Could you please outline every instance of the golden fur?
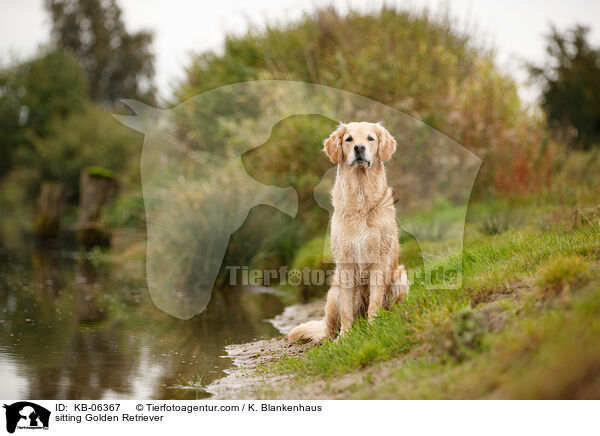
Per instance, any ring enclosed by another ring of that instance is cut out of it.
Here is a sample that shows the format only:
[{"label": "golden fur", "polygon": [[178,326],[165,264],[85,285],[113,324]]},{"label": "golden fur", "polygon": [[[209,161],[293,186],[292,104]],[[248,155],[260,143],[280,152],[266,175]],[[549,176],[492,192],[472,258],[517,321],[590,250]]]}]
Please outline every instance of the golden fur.
[{"label": "golden fur", "polygon": [[331,193],[334,210],[331,222],[331,244],[336,264],[332,285],[328,293],[324,320],[306,323],[296,327],[287,335],[290,341],[295,342],[303,339],[318,342],[328,337],[335,337],[336,333],[345,334],[357,317],[367,315],[371,320],[380,309],[389,309],[390,305],[401,301],[410,288],[404,267],[398,264],[399,246],[394,204],[391,189],[387,183],[384,162],[390,159],[396,148],[396,142],[386,129],[379,124],[356,122],[341,125],[324,142],[324,150],[333,163],[337,164],[337,177]]}]

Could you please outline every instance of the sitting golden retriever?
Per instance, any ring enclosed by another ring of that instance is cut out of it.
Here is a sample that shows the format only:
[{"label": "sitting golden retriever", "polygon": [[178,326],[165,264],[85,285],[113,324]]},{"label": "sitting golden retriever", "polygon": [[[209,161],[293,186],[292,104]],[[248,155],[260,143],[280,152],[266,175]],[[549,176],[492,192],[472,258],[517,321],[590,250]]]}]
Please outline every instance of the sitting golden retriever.
[{"label": "sitting golden retriever", "polygon": [[396,142],[387,130],[378,124],[363,122],[355,122],[341,125],[324,142],[324,150],[333,163],[337,164],[337,177],[331,194],[334,209],[331,225],[331,245],[336,264],[332,285],[328,293],[324,320],[312,321],[293,328],[288,335],[290,341],[308,340],[312,342],[319,342],[329,337],[334,337],[338,331],[344,335],[357,317],[367,315],[371,320],[381,308],[388,309],[391,305],[400,301],[409,292],[409,284],[403,265],[398,265],[399,245],[392,190],[387,183],[384,163],[390,159],[396,148]]}]

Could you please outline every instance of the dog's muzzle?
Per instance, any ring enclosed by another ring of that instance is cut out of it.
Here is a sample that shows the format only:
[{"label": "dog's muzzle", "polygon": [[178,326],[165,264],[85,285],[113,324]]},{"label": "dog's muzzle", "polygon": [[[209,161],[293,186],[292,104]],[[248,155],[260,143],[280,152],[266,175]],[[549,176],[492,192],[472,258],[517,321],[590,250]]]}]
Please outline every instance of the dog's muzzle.
[{"label": "dog's muzzle", "polygon": [[350,166],[359,165],[370,167],[371,165],[371,161],[367,160],[365,156],[366,147],[363,145],[355,145],[354,148],[354,160]]}]

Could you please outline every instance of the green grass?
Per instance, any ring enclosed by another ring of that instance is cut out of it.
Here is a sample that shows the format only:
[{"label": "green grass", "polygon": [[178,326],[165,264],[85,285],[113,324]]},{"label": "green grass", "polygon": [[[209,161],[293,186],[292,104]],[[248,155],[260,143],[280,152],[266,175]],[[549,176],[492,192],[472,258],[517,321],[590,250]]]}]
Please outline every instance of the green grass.
[{"label": "green grass", "polygon": [[589,264],[580,256],[573,256],[571,257],[561,257],[557,258],[545,265],[538,271],[536,283],[541,287],[546,288],[561,288],[572,284],[575,285],[590,279],[591,273]]},{"label": "green grass", "polygon": [[[520,212],[511,212],[511,218],[501,232],[489,231],[481,224],[499,209],[484,205],[475,205],[470,212],[462,260],[463,282],[459,290],[427,290],[420,284],[413,285],[407,301],[388,312],[382,312],[373,323],[359,319],[346,337],[337,342],[329,341],[310,350],[302,357],[283,359],[267,370],[297,374],[299,380],[330,379],[352,372],[366,372],[365,381],[348,390],[347,395],[362,398],[469,398],[476,397],[545,398],[581,397],[600,394],[600,306],[600,277],[597,266],[600,255],[600,220],[595,213],[584,214],[586,218],[573,223],[566,211],[563,219],[556,219],[557,207],[525,205]],[[391,371],[391,378],[379,382],[371,380],[379,363],[384,365],[391,359],[402,359]],[[440,257],[434,266],[448,268],[461,265],[461,258],[455,253]],[[551,225],[538,225],[541,219],[550,219]],[[590,379],[592,384],[586,388],[584,381]]]},{"label": "green grass", "polygon": [[600,337],[600,286],[597,281],[593,286],[582,289],[579,294],[560,304],[541,309],[527,299],[530,307],[521,308],[512,315],[512,321],[500,332],[487,333],[483,338],[480,352],[475,352],[462,361],[437,359],[426,355],[408,357],[390,373],[388,377],[373,384],[363,383],[354,387],[347,396],[357,398],[506,398],[521,399],[598,398],[600,391],[600,374],[598,370],[600,359],[600,350],[597,345]]}]

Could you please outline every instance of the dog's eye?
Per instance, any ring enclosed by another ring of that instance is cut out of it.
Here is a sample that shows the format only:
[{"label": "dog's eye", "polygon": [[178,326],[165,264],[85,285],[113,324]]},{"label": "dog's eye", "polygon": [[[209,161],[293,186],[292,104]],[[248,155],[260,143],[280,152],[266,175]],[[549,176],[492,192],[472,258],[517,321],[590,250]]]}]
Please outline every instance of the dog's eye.
[{"label": "dog's eye", "polygon": [[368,136],[367,140],[368,138],[368,141],[374,141],[374,138],[370,136]]},{"label": "dog's eye", "polygon": [[353,139],[350,135],[345,141],[347,142],[351,142]]}]

